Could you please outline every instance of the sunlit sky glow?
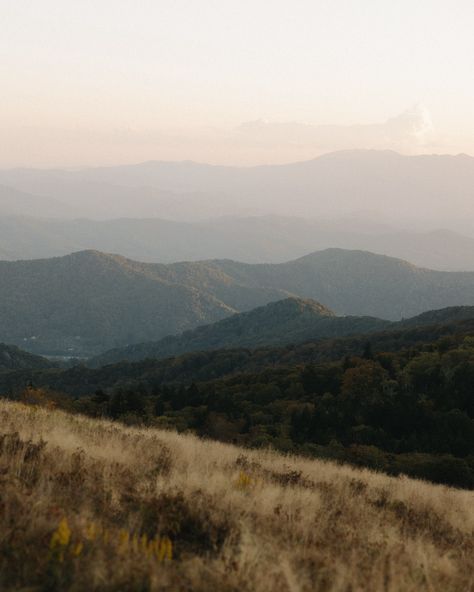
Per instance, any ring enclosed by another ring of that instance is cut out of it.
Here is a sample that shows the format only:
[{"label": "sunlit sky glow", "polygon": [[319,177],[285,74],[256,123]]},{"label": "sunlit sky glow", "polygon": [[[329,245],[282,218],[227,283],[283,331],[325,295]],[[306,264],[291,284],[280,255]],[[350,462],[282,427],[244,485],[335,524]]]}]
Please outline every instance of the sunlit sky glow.
[{"label": "sunlit sky glow", "polygon": [[104,164],[156,159],[186,159],[229,164],[253,164],[310,158],[327,151],[348,148],[389,148],[408,153],[433,152],[474,153],[474,7],[472,0],[397,0],[298,0],[291,2],[280,0],[172,0],[17,0],[0,2],[0,166],[33,165],[38,166]]}]

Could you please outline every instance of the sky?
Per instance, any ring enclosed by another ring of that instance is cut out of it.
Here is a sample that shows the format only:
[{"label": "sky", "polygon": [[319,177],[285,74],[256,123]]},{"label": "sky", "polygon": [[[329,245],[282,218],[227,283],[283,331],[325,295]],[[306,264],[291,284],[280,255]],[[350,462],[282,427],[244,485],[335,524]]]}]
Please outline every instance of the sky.
[{"label": "sky", "polygon": [[292,0],[169,0],[1,0],[0,9],[0,167],[25,166],[73,166],[115,164],[148,160],[195,160],[203,162],[248,165],[308,159],[329,151],[351,148],[393,149],[405,153],[474,153],[474,3],[470,0]]}]

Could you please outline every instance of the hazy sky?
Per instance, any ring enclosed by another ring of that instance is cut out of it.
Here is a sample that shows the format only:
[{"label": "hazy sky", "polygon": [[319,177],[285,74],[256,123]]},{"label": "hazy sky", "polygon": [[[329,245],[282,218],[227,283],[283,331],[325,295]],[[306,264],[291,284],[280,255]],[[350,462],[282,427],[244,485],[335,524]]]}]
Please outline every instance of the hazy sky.
[{"label": "hazy sky", "polygon": [[0,0],[0,166],[27,165],[74,165],[131,162],[149,159],[190,159],[220,163],[285,162],[343,148],[391,148],[405,152],[474,152],[474,3],[470,0],[232,0]]}]

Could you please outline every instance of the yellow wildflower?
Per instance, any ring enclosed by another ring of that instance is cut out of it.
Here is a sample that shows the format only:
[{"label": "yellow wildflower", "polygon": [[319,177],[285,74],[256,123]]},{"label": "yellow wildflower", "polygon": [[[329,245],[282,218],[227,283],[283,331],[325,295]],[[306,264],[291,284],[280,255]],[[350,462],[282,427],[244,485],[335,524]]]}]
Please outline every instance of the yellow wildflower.
[{"label": "yellow wildflower", "polygon": [[67,519],[64,517],[60,522],[57,529],[53,534],[50,541],[50,549],[54,549],[58,547],[66,547],[69,543],[71,535],[71,531],[68,524]]},{"label": "yellow wildflower", "polygon": [[240,471],[238,479],[236,484],[238,488],[243,489],[247,489],[253,484],[253,480],[252,477],[243,471]]},{"label": "yellow wildflower", "polygon": [[50,550],[58,560],[62,563],[64,559],[64,550],[69,544],[71,536],[71,531],[68,524],[67,519],[64,517],[60,522],[56,530],[51,537],[50,542]]},{"label": "yellow wildflower", "polygon": [[121,529],[119,533],[119,553],[123,553],[128,549],[130,536],[128,531],[124,530],[126,529]]},{"label": "yellow wildflower", "polygon": [[157,541],[156,548],[156,552],[157,558],[159,562],[163,562],[165,560],[172,560],[172,555],[173,553],[171,540],[167,537],[163,537]]},{"label": "yellow wildflower", "polygon": [[92,522],[87,526],[86,530],[86,534],[85,535],[87,540],[92,541],[94,541],[97,537],[99,533],[99,529],[97,525],[93,522]]}]

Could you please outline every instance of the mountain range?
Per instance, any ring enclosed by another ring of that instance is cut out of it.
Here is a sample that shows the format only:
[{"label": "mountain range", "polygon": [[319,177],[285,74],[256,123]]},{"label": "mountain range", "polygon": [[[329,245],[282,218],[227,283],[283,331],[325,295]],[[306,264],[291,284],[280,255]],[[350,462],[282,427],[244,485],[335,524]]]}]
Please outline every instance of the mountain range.
[{"label": "mountain range", "polygon": [[[362,209],[377,212],[381,220],[396,222],[407,218],[420,220],[426,228],[447,227],[473,234],[474,204],[474,158],[464,155],[451,156],[442,155],[405,156],[389,151],[355,150],[326,154],[313,160],[283,165],[248,167],[215,166],[190,162],[166,162],[152,161],[134,165],[66,170],[15,169],[0,171],[0,185],[45,199],[59,200],[69,212],[68,217],[116,218],[121,217],[156,217],[178,220],[199,220],[219,216],[269,215],[315,217],[339,216]],[[57,213],[52,214],[49,200],[43,207],[44,215],[58,217]],[[0,198],[0,214],[12,213],[10,208],[2,209]],[[16,214],[30,215],[27,207],[22,213],[15,209]]]},{"label": "mountain range", "polygon": [[228,316],[293,296],[313,299],[326,305],[338,315],[370,316],[390,320],[398,320],[430,310],[450,306],[474,304],[474,273],[434,271],[417,267],[404,261],[366,252],[329,249],[282,264],[245,264],[230,260],[216,260],[177,263],[167,265],[136,262],[120,256],[88,251],[58,258],[0,263],[0,340],[20,346],[32,352],[78,356],[89,356],[130,344],[156,340],[223,319]]},{"label": "mountain range", "polygon": [[335,247],[366,250],[404,259],[423,267],[448,271],[474,271],[474,239],[448,230],[421,232],[396,229],[362,216],[324,220],[272,216],[235,218],[227,217],[195,222],[188,222],[157,219],[129,219],[102,220],[4,216],[0,220],[0,259],[9,260],[44,258],[66,255],[76,251],[92,249],[107,252],[118,252],[128,258],[142,261],[162,263],[219,258],[231,259],[253,263],[280,263],[299,257],[309,252]]}]

